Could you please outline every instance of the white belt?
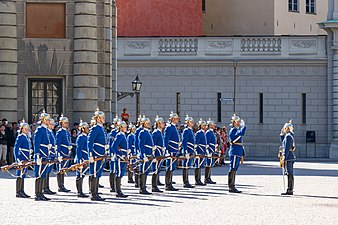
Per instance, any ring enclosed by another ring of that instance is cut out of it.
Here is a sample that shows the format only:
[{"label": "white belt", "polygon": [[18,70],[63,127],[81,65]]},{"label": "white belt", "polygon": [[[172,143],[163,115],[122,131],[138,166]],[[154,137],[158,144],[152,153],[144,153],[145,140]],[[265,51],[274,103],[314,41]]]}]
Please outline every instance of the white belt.
[{"label": "white belt", "polygon": [[170,145],[168,146],[171,147],[173,149],[174,149],[178,151],[178,148],[174,147]]},{"label": "white belt", "polygon": [[124,152],[128,152],[128,150],[120,148],[119,150]]},{"label": "white belt", "polygon": [[99,143],[94,143],[94,145],[96,145],[100,147],[105,148],[105,145],[103,145]]},{"label": "white belt", "polygon": [[67,148],[68,150],[69,146],[62,144],[61,145],[61,146]]},{"label": "white belt", "polygon": [[192,150],[194,150],[194,147],[188,146],[186,147]]},{"label": "white belt", "polygon": [[93,153],[94,152],[99,156],[104,156],[104,154],[100,154],[93,149]]},{"label": "white belt", "polygon": [[207,145],[202,144],[198,144],[198,146],[206,147]]},{"label": "white belt", "polygon": [[189,142],[187,142],[187,145],[190,145],[194,147],[194,144]]},{"label": "white belt", "polygon": [[49,148],[49,145],[41,144],[39,144],[43,147]]},{"label": "white belt", "polygon": [[209,145],[214,146],[216,146],[216,144],[210,143],[209,144]]},{"label": "white belt", "polygon": [[88,153],[88,151],[82,150],[82,152],[86,153],[87,155]]},{"label": "white belt", "polygon": [[46,157],[48,157],[47,153],[46,155],[40,148],[40,153],[41,153]]},{"label": "white belt", "polygon": [[23,148],[19,148],[20,151],[24,151],[29,152],[31,151],[28,149]]},{"label": "white belt", "polygon": [[179,144],[180,143],[172,140],[168,141],[171,142],[175,144]]},{"label": "white belt", "polygon": [[144,146],[148,148],[153,149],[153,146],[145,145]]}]

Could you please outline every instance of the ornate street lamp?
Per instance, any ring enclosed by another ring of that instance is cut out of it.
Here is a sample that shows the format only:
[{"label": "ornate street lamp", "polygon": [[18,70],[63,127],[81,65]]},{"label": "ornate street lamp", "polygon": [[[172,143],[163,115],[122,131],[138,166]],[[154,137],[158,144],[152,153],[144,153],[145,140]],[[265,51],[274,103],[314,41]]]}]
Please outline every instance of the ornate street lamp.
[{"label": "ornate street lamp", "polygon": [[135,93],[136,97],[136,123],[137,121],[137,120],[140,114],[140,93],[142,85],[142,83],[139,79],[139,78],[138,74],[135,79],[135,80],[132,81],[132,88]]}]

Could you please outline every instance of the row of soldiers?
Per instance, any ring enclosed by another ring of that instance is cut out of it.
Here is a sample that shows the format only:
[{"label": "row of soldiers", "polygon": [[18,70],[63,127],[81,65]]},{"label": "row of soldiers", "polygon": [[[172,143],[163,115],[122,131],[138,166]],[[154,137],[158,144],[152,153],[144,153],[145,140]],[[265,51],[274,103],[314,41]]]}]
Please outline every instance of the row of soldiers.
[{"label": "row of soldiers", "polygon": [[[152,172],[152,192],[162,192],[158,187],[160,183],[159,178],[162,165],[165,161],[165,191],[179,191],[173,185],[173,174],[181,160],[184,188],[194,188],[189,181],[188,168],[195,168],[195,185],[216,184],[211,178],[212,167],[220,156],[217,150],[217,143],[214,131],[216,124],[211,120],[206,121],[202,120],[198,121],[198,131],[194,134],[193,129],[195,123],[192,117],[185,116],[185,128],[181,136],[176,128],[180,118],[176,113],[171,112],[167,125],[162,118],[157,116],[154,125],[155,129],[151,133],[151,121],[145,117],[139,118],[137,126],[127,124],[116,117],[113,122],[113,130],[107,135],[103,125],[105,121],[105,113],[97,109],[94,114],[92,126],[85,122],[81,121],[79,127],[81,132],[76,141],[76,184],[78,197],[89,197],[82,192],[84,176],[89,172],[89,188],[92,201],[104,201],[98,191],[100,178],[106,163],[109,162],[110,176],[109,174],[110,192],[116,192],[117,197],[128,197],[121,191],[121,180],[125,173],[128,172],[128,182],[132,183],[135,175],[135,187],[139,188],[139,194],[151,194],[146,187],[147,176]],[[49,177],[52,169],[56,163],[58,192],[70,192],[64,185],[64,172],[69,166],[71,146],[70,135],[68,130],[69,122],[67,117],[61,116],[59,120],[61,127],[54,136],[53,130],[56,122],[44,111],[40,116],[41,125],[37,129],[34,135],[34,154],[35,200],[40,201],[50,200],[44,194],[55,194],[49,187]],[[228,180],[229,192],[241,193],[235,187],[235,176],[241,160],[245,156],[242,138],[246,131],[245,122],[235,115],[231,119],[232,128],[229,133],[230,147],[229,153],[230,161]],[[20,126],[20,134],[17,138],[14,151],[16,160],[18,164],[16,193],[16,197],[29,197],[24,191],[24,179],[28,170],[25,163],[30,161],[30,153],[32,146],[28,137],[30,129],[28,124],[24,122]],[[205,175],[204,184],[201,180],[201,171],[205,167]],[[128,128],[130,132],[127,136]]]}]

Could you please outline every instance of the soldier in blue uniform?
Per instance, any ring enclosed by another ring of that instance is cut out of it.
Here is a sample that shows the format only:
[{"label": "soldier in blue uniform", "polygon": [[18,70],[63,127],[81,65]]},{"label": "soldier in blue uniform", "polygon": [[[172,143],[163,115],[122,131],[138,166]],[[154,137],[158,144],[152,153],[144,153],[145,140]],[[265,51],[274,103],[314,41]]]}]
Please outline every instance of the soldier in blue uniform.
[{"label": "soldier in blue uniform", "polygon": [[[77,137],[76,142],[76,151],[75,160],[74,160],[76,164],[82,163],[87,160],[88,160],[88,150],[87,146],[89,130],[89,124],[80,120],[79,127],[81,134]],[[80,167],[76,172],[76,178],[77,196],[83,198],[88,196],[83,193],[83,179],[88,171],[88,167],[86,168]]]},{"label": "soldier in blue uniform", "polygon": [[68,129],[69,127],[69,121],[67,117],[64,117],[61,113],[61,117],[59,119],[59,123],[61,127],[57,132],[56,135],[56,139],[57,153],[59,164],[56,165],[56,169],[58,172],[57,174],[58,192],[70,192],[70,190],[66,189],[64,185],[64,181],[65,173],[61,174],[60,171],[63,168],[67,168],[69,165],[69,160],[65,160],[62,158],[70,158],[72,148],[71,143],[71,135]]},{"label": "soldier in blue uniform", "polygon": [[[112,127],[111,125],[112,130],[111,131],[107,136],[108,146],[111,147],[114,140],[116,136],[119,131],[117,127],[117,125],[120,121],[119,117],[117,115],[113,120]],[[116,178],[115,167],[115,163],[112,161],[111,160],[109,164],[110,172],[109,178],[110,188],[110,192],[115,192],[115,182]]]},{"label": "soldier in blue uniform", "polygon": [[231,122],[230,126],[232,126],[232,127],[229,132],[230,149],[229,150],[230,163],[229,167],[228,182],[229,192],[236,193],[241,193],[241,191],[237,190],[235,187],[235,181],[236,171],[238,170],[240,163],[241,159],[245,156],[245,153],[243,145],[243,141],[242,137],[245,135],[246,129],[245,123],[244,120],[241,120],[240,117],[235,114],[231,117]]},{"label": "soldier in blue uniform", "polygon": [[188,114],[185,118],[185,129],[183,130],[182,137],[182,154],[186,159],[182,161],[182,165],[183,169],[182,173],[183,179],[183,187],[186,188],[195,188],[189,182],[189,176],[188,169],[192,166],[193,162],[192,158],[189,157],[194,156],[195,156],[195,139],[194,135],[193,128],[195,124],[192,117],[189,117]]},{"label": "soldier in blue uniform", "polygon": [[216,182],[212,181],[211,178],[212,166],[213,168],[214,161],[212,157],[217,155],[215,154],[217,154],[216,150],[218,146],[217,144],[217,140],[215,135],[214,130],[216,128],[216,124],[209,118],[208,122],[207,120],[208,128],[209,128],[206,132],[206,136],[208,149],[207,150],[208,158],[206,159],[205,178],[205,183],[208,184],[216,184]]},{"label": "soldier in blue uniform", "polygon": [[198,126],[199,130],[196,132],[195,137],[196,150],[195,167],[195,185],[198,186],[203,186],[207,185],[205,184],[201,181],[201,169],[205,167],[205,156],[207,156],[207,149],[208,149],[206,137],[205,133],[208,128],[207,124],[204,120],[200,119],[199,123],[198,121]]},{"label": "soldier in blue uniform", "polygon": [[[156,116],[155,121],[154,130],[152,133],[152,137],[155,148],[153,156],[154,155],[155,158],[163,157],[164,155],[164,148],[165,150],[163,136],[163,131],[165,127],[165,123],[162,117]],[[159,160],[155,159],[152,165],[153,176],[152,174],[152,192],[163,192],[158,188],[159,178],[161,170],[163,160]]]},{"label": "soldier in blue uniform", "polygon": [[[56,156],[56,141],[55,136],[53,131],[55,126],[55,122],[54,119],[50,118],[49,119],[50,124],[49,122],[48,130],[50,138],[49,139],[51,146],[51,147],[49,150],[48,159],[52,162],[55,160]],[[50,174],[54,166],[54,163],[50,163],[52,164],[48,164],[46,179],[42,180],[44,181],[42,185],[43,187],[43,193],[53,195],[57,193],[52,191],[51,192],[49,185],[49,180]]]},{"label": "soldier in blue uniform", "polygon": [[151,124],[150,120],[147,118],[143,118],[141,122],[142,125],[144,129],[140,132],[139,136],[139,140],[140,158],[142,161],[139,166],[140,175],[139,176],[139,186],[140,188],[139,193],[148,195],[152,193],[147,191],[146,186],[147,175],[148,175],[151,169],[152,162],[153,161],[148,158],[152,158],[154,157],[153,152],[155,149],[151,134],[150,135]]},{"label": "soldier in blue uniform", "polygon": [[[16,140],[14,147],[14,155],[15,161],[20,165],[24,163],[22,162],[26,162],[30,161],[30,154],[32,146],[31,142],[28,136],[29,132],[30,132],[30,128],[29,124],[22,120],[22,124],[21,122],[19,129],[20,129],[20,133],[17,137]],[[28,168],[26,167],[19,170],[16,170],[16,174],[17,178],[16,183],[16,197],[21,198],[29,198],[30,196],[25,193],[24,190],[24,179],[25,179]]]},{"label": "soldier in blue uniform", "polygon": [[121,180],[124,175],[126,171],[127,165],[126,161],[128,160],[128,156],[129,152],[127,144],[126,134],[125,134],[127,130],[127,124],[123,121],[119,121],[117,125],[117,127],[119,131],[114,140],[110,148],[110,154],[111,158],[115,165],[115,180],[116,188],[115,186],[116,194],[117,192],[116,197],[124,198],[129,197],[121,191]]},{"label": "soldier in blue uniform", "polygon": [[294,127],[291,120],[289,122],[284,125],[281,131],[280,138],[280,139],[282,143],[282,166],[284,167],[288,180],[288,187],[285,193],[282,193],[282,195],[293,195],[294,183],[294,162],[296,161],[296,157],[294,153],[295,149],[296,149],[294,137]]},{"label": "soldier in blue uniform", "polygon": [[[130,157],[134,157],[132,156],[136,155],[135,150],[135,145],[134,147],[135,140],[135,136],[136,126],[131,123],[130,123],[128,127],[129,132],[127,136],[128,149],[130,152],[129,158]],[[130,170],[133,168],[129,168],[131,169],[128,169],[128,183],[135,183],[135,181],[133,179],[133,172]],[[134,164],[132,163],[136,162],[136,159],[131,159],[129,160],[130,164]]]},{"label": "soldier in blue uniform", "polygon": [[104,201],[105,199],[100,197],[98,193],[99,182],[99,178],[101,177],[104,166],[104,159],[106,151],[109,147],[106,140],[106,133],[103,125],[105,122],[105,114],[101,111],[98,108],[94,114],[93,118],[96,124],[90,130],[88,137],[88,154],[89,158],[90,188],[91,196],[92,194],[91,200],[96,201]]},{"label": "soldier in blue uniform", "polygon": [[173,184],[172,177],[173,179],[173,171],[176,170],[177,163],[177,159],[174,157],[177,157],[180,153],[180,148],[181,144],[180,142],[179,133],[176,127],[179,121],[179,117],[177,113],[174,113],[172,111],[169,117],[169,121],[164,131],[164,143],[166,150],[166,154],[165,156],[169,157],[166,161],[166,167],[165,182],[166,188],[164,189],[171,191],[178,191],[178,189],[174,188],[172,184]]},{"label": "soldier in blue uniform", "polygon": [[51,200],[45,196],[42,191],[42,185],[43,181],[46,177],[48,165],[48,156],[49,152],[52,147],[50,140],[50,136],[48,128],[50,122],[49,118],[50,118],[49,114],[44,112],[40,116],[40,121],[41,125],[37,128],[34,134],[34,162],[36,162],[36,165],[34,165],[34,176],[36,177],[35,184],[35,201],[46,201]]},{"label": "soldier in blue uniform", "polygon": [[[140,151],[139,148],[139,135],[142,130],[143,130],[143,126],[142,126],[141,122],[143,119],[140,115],[137,122],[137,128],[135,132],[135,143],[134,141],[135,150],[133,154],[134,157],[138,157],[139,158]],[[139,170],[138,166],[135,170],[135,188],[139,188],[139,177],[138,172],[139,174]],[[144,117],[145,119],[145,116]]]}]

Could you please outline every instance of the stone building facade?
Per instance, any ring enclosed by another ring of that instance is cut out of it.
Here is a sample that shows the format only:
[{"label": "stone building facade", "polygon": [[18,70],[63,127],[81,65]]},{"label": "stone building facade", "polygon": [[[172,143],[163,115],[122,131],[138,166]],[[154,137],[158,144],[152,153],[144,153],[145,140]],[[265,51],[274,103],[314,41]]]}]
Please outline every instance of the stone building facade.
[{"label": "stone building facade", "polygon": [[115,102],[113,92],[116,86],[116,64],[115,60],[116,34],[115,3],[110,0],[5,0],[0,2],[0,101],[0,117],[13,121],[23,118],[30,121],[34,121],[36,115],[44,109],[55,117],[62,113],[66,115],[74,122],[81,118],[88,121],[97,107],[106,112],[110,119],[111,112],[115,110]]}]

